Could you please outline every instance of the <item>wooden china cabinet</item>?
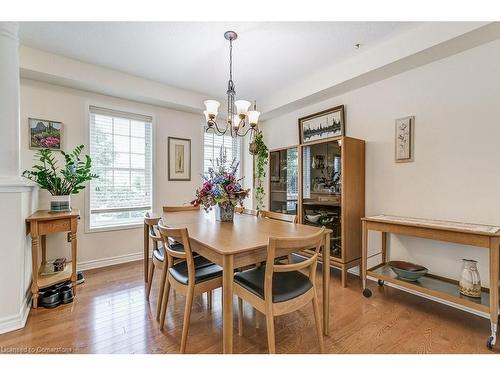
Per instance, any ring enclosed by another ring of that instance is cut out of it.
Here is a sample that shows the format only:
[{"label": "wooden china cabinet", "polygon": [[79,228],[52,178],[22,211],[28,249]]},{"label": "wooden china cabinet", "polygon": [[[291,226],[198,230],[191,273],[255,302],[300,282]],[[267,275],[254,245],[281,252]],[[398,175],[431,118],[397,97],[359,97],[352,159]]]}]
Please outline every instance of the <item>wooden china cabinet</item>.
[{"label": "wooden china cabinet", "polygon": [[[360,220],[365,214],[365,141],[345,136],[341,136],[322,141],[312,142],[302,145],[270,151],[269,175],[270,179],[269,210],[297,214],[299,223],[332,229],[330,265],[341,270],[343,288],[347,285],[347,270],[361,264],[362,229]],[[300,255],[309,256],[308,251],[304,251]]]}]

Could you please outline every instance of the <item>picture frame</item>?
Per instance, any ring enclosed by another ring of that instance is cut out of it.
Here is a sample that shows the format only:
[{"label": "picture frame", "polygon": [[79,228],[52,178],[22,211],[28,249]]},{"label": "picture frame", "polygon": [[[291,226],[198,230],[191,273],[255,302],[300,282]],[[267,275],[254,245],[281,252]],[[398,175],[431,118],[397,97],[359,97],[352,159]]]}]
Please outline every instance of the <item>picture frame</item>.
[{"label": "picture frame", "polygon": [[48,149],[56,151],[62,151],[63,133],[63,123],[58,121],[54,121],[28,117],[29,143],[29,149],[34,150]]},{"label": "picture frame", "polygon": [[407,116],[409,117],[400,118],[395,120],[395,162],[397,163],[412,162],[414,159],[414,136],[415,120],[415,116]]},{"label": "picture frame", "polygon": [[191,181],[191,139],[168,137],[168,181]]},{"label": "picture frame", "polygon": [[345,135],[345,122],[344,105],[340,105],[335,107],[316,113],[298,119],[299,133],[299,140],[300,144],[307,144],[339,137]]}]

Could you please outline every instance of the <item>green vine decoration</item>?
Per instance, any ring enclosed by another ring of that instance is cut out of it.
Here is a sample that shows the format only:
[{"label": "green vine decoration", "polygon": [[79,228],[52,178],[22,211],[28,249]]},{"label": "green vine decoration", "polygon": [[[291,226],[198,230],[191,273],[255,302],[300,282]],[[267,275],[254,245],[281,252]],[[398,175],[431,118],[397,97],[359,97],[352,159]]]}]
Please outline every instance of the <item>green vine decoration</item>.
[{"label": "green vine decoration", "polygon": [[255,136],[254,140],[255,146],[257,152],[256,157],[256,186],[255,190],[256,208],[257,210],[261,210],[264,206],[264,199],[265,195],[264,184],[264,180],[266,176],[266,168],[268,161],[268,148],[263,140],[263,136],[262,132],[258,132]]}]

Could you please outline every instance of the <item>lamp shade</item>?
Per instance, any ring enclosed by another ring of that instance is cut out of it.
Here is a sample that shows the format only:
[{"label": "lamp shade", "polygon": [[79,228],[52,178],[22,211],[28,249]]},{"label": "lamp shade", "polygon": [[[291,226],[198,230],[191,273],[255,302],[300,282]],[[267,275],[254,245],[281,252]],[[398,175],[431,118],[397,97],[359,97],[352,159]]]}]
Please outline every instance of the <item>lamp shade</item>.
[{"label": "lamp shade", "polygon": [[258,124],[258,120],[260,115],[260,112],[255,110],[250,110],[252,111],[248,111],[248,122],[251,124],[257,125]]},{"label": "lamp shade", "polygon": [[249,108],[251,104],[249,101],[243,100],[238,100],[234,102],[234,103],[236,107],[236,111],[237,115],[245,115],[246,117]]},{"label": "lamp shade", "polygon": [[240,119],[238,115],[233,115],[233,119],[232,123],[233,127],[238,127],[241,120]]},{"label": "lamp shade", "polygon": [[203,112],[205,116],[207,123],[209,120],[209,114],[207,110],[206,110]]},{"label": "lamp shade", "polygon": [[212,115],[217,116],[218,112],[218,107],[219,109],[220,104],[218,101],[214,100],[207,100],[203,102],[206,107],[206,113],[207,111],[208,115]]}]

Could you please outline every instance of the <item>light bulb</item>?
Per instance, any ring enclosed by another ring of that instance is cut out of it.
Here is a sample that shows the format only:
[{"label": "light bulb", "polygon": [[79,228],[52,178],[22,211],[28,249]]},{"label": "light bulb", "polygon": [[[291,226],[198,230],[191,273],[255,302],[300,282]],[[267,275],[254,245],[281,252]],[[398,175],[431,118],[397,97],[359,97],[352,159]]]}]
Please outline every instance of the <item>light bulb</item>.
[{"label": "light bulb", "polygon": [[236,112],[238,116],[242,115],[246,116],[249,108],[251,104],[249,101],[243,100],[238,100],[234,102],[234,104],[236,108]]},{"label": "light bulb", "polygon": [[256,125],[258,124],[258,120],[260,115],[260,112],[255,110],[252,110],[248,112],[248,122],[252,125]]},{"label": "light bulb", "polygon": [[218,109],[220,105],[220,104],[218,101],[214,100],[205,100],[204,103],[206,107],[206,112],[207,110],[208,115],[212,115],[215,117],[216,117],[218,113]]}]

